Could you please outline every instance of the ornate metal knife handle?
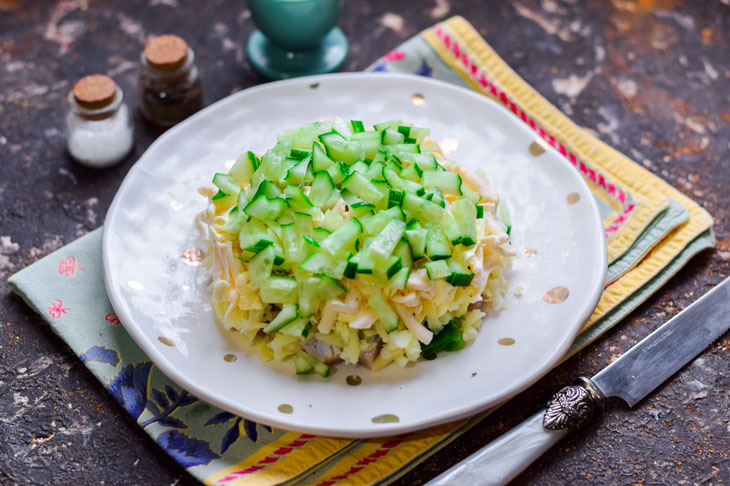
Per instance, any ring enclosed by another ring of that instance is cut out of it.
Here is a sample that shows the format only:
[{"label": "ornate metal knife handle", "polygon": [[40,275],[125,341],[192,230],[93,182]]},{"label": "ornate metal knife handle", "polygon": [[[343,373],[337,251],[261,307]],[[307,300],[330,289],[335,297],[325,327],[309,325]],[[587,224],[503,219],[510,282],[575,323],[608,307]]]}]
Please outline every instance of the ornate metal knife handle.
[{"label": "ornate metal knife handle", "polygon": [[592,383],[590,379],[583,377],[579,377],[577,385],[567,386],[558,391],[549,401],[543,420],[543,426],[548,429],[555,430],[574,430],[580,428],[590,420],[597,408],[603,408],[605,401],[605,397]]}]

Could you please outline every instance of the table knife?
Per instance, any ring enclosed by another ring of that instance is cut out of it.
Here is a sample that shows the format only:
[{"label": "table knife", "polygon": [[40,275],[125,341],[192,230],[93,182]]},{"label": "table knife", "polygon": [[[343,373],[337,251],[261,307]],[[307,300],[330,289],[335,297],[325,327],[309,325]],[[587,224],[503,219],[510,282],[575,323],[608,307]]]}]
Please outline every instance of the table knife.
[{"label": "table knife", "polygon": [[691,305],[661,326],[592,378],[580,377],[575,385],[564,387],[553,396],[544,409],[429,482],[427,486],[465,485],[476,486],[497,486],[506,484],[569,432],[578,429],[590,420],[595,411],[603,408],[608,398],[620,398],[632,407],[698,355],[730,328],[730,278],[727,278]]}]

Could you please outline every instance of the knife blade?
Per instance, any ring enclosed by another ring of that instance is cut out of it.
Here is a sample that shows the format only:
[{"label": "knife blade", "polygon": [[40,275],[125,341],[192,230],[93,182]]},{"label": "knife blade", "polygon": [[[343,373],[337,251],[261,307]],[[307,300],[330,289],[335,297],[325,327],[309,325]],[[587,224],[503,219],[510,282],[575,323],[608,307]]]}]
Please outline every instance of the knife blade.
[{"label": "knife blade", "polygon": [[426,486],[443,486],[461,484],[492,486],[500,486],[509,482],[571,430],[578,429],[590,419],[596,409],[603,408],[607,398],[620,398],[632,407],[692,360],[730,328],[730,278],[727,278],[692,304],[646,337],[618,359],[590,379],[579,377],[579,384],[565,387],[553,396],[547,407],[429,482]]}]

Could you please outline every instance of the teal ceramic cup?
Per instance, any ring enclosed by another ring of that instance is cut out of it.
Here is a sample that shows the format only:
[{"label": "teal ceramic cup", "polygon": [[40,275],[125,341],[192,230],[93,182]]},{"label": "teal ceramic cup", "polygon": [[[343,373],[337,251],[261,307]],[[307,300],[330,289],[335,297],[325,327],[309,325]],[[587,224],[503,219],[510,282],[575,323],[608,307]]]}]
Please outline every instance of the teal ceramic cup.
[{"label": "teal ceramic cup", "polygon": [[347,54],[347,42],[341,30],[335,26],[342,6],[342,0],[247,0],[252,17],[258,28],[249,39],[247,47],[248,56],[254,68],[269,79],[280,79],[334,71],[341,65]]}]

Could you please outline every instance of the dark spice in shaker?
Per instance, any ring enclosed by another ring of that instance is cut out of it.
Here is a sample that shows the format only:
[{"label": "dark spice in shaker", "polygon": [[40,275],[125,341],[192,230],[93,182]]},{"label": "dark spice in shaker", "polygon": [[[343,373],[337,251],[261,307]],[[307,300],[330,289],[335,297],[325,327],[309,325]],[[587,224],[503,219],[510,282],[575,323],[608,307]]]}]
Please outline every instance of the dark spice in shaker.
[{"label": "dark spice in shaker", "polygon": [[204,105],[202,87],[198,70],[194,62],[194,53],[182,38],[172,35],[162,35],[149,40],[142,55],[139,86],[141,93],[141,111],[148,120],[163,126],[171,126],[181,121],[201,109]]}]

